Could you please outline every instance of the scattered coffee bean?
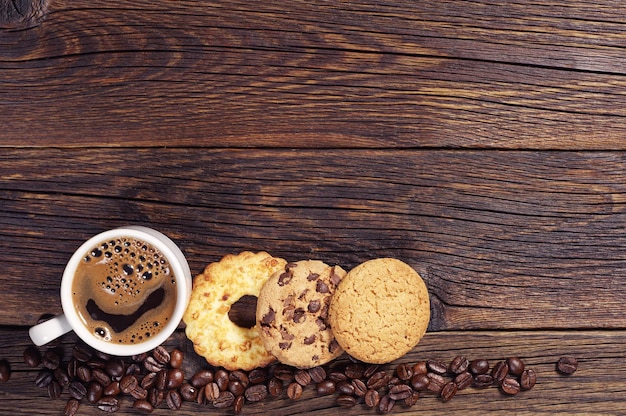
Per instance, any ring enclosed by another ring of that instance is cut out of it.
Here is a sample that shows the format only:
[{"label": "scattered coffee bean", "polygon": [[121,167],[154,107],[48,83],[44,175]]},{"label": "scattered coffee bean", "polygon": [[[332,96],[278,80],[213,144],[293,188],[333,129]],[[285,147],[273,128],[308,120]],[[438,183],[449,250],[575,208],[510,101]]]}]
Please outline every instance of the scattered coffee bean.
[{"label": "scattered coffee bean", "polygon": [[390,388],[388,394],[390,398],[396,401],[403,400],[411,396],[413,391],[410,385],[404,384],[397,384]]},{"label": "scattered coffee bean", "polygon": [[337,391],[341,394],[353,396],[355,395],[355,389],[353,384],[347,380],[344,380],[337,383],[336,384]]},{"label": "scattered coffee bean", "polygon": [[183,400],[188,401],[196,401],[198,394],[198,389],[189,383],[188,382],[184,382],[180,387],[179,391],[181,396]]},{"label": "scattered coffee bean", "polygon": [[114,379],[119,380],[125,373],[125,362],[120,358],[113,358],[106,362],[105,369],[106,373],[110,375]]},{"label": "scattered coffee bean", "polygon": [[332,380],[326,379],[316,384],[316,391],[318,395],[328,395],[333,394],[336,390],[336,386],[335,384]]},{"label": "scattered coffee bean", "polygon": [[136,400],[133,404],[133,408],[143,413],[152,413],[154,409],[154,408],[150,402],[146,400]]},{"label": "scattered coffee bean", "polygon": [[207,401],[212,402],[216,400],[219,396],[220,392],[220,389],[216,382],[211,382],[205,386],[205,396]]},{"label": "scattered coffee bean", "polygon": [[296,382],[293,382],[288,385],[287,390],[287,397],[293,400],[298,400],[301,396],[303,392],[303,388],[300,384]]},{"label": "scattered coffee bean", "polygon": [[29,346],[24,350],[23,355],[24,363],[31,368],[35,368],[39,366],[41,362],[42,357],[40,351],[34,346]]},{"label": "scattered coffee bean", "polygon": [[[51,349],[45,351],[42,357],[42,363],[44,367],[49,369],[54,370],[59,367],[61,361],[61,357],[55,349]],[[6,361],[5,359],[0,361]]]},{"label": "scattered coffee bean", "polygon": [[179,368],[171,368],[167,373],[167,378],[166,389],[176,389],[181,386],[185,379],[184,371]]},{"label": "scattered coffee bean", "polygon": [[191,384],[196,387],[203,387],[209,383],[213,382],[214,378],[213,372],[207,369],[202,369],[204,370],[200,370],[193,375],[190,381]]},{"label": "scattered coffee bean", "polygon": [[62,387],[68,387],[71,381],[72,381],[66,370],[61,366],[54,370],[53,375],[54,373],[54,378],[59,382]]},{"label": "scattered coffee bean", "polygon": [[355,392],[355,396],[359,397],[363,397],[366,393],[368,390],[366,383],[360,379],[355,379],[351,381],[351,383],[354,388]]},{"label": "scattered coffee bean", "polygon": [[493,385],[494,381],[493,377],[489,374],[479,374],[474,377],[473,386],[474,387],[478,389],[482,389],[487,388]]},{"label": "scattered coffee bean", "polygon": [[449,372],[453,373],[454,374],[459,374],[464,372],[468,370],[469,364],[469,360],[463,356],[461,355],[457,355],[451,362],[449,366]]},{"label": "scattered coffee bean", "polygon": [[121,392],[127,394],[129,393],[139,385],[139,383],[137,379],[134,375],[126,375],[120,380],[119,385]]},{"label": "scattered coffee bean", "polygon": [[578,361],[574,357],[568,356],[564,356],[559,359],[556,366],[558,372],[564,375],[571,375],[577,370],[578,366]]},{"label": "scattered coffee bean", "polygon": [[494,366],[491,373],[495,383],[500,384],[507,376],[509,372],[508,365],[503,361],[498,361]]},{"label": "scattered coffee bean", "polygon": [[426,374],[429,379],[428,390],[429,390],[436,393],[440,393],[443,387],[446,383],[445,379],[442,375],[435,373],[430,372]]},{"label": "scattered coffee bean", "polygon": [[48,395],[51,399],[56,399],[60,397],[62,392],[62,388],[60,384],[57,380],[52,380],[48,385],[47,387]]},{"label": "scattered coffee bean", "polygon": [[501,382],[500,386],[500,390],[505,394],[510,395],[515,395],[519,393],[520,391],[520,384],[517,379],[516,379],[512,377],[507,377]]},{"label": "scattered coffee bean", "polygon": [[35,385],[40,388],[46,388],[50,382],[54,379],[53,373],[51,371],[47,370],[41,370],[35,379]]},{"label": "scattered coffee bean", "polygon": [[380,400],[378,407],[379,411],[383,413],[390,413],[395,405],[395,401],[388,395],[384,395]]},{"label": "scattered coffee bean", "polygon": [[69,384],[68,390],[71,396],[77,400],[81,400],[86,396],[87,392],[87,390],[85,386],[82,382],[78,381],[74,381]]},{"label": "scattered coffee bean", "polygon": [[243,394],[245,390],[245,389],[243,385],[240,381],[232,380],[230,380],[228,384],[228,390],[236,396],[244,395]]},{"label": "scattered coffee bean", "polygon": [[213,406],[217,408],[229,408],[234,405],[235,397],[231,392],[227,391],[222,391],[217,399],[213,402]]},{"label": "scattered coffee bean", "polygon": [[428,371],[427,365],[426,361],[418,361],[413,367],[413,373],[416,374],[426,374]]},{"label": "scattered coffee bean", "polygon": [[129,393],[133,398],[137,400],[142,399],[146,399],[148,396],[148,391],[139,385],[136,385]]},{"label": "scattered coffee bean", "polygon": [[233,410],[234,414],[238,415],[242,412],[244,403],[245,403],[245,399],[244,396],[236,396],[233,405]]},{"label": "scattered coffee bean", "polygon": [[419,397],[419,392],[415,391],[413,391],[409,397],[404,400],[404,402],[405,406],[410,407],[415,405],[418,401],[420,396]]},{"label": "scattered coffee bean", "polygon": [[264,399],[268,396],[268,391],[267,386],[261,384],[257,384],[249,387],[245,390],[245,398],[250,402],[255,402],[260,401]]},{"label": "scattered coffee bean", "polygon": [[175,349],[170,352],[170,356],[169,365],[173,368],[181,368],[184,360],[184,354],[181,350],[177,349]]},{"label": "scattered coffee bean", "polygon": [[462,390],[472,385],[473,379],[472,374],[467,371],[458,374],[454,379],[454,381],[458,388],[458,390]]},{"label": "scattered coffee bean", "polygon": [[341,394],[336,398],[336,403],[341,407],[349,408],[350,407],[354,407],[357,403],[357,401],[355,397],[351,395]]},{"label": "scattered coffee bean", "polygon": [[318,366],[312,368],[308,370],[311,377],[312,382],[316,383],[320,383],[326,379],[326,372],[324,368],[320,366]]},{"label": "scattered coffee bean", "polygon": [[274,377],[272,377],[268,382],[268,392],[270,396],[275,398],[280,396],[282,394],[283,390],[283,382],[280,380]]},{"label": "scattered coffee bean", "polygon": [[523,390],[529,390],[535,386],[536,382],[536,374],[534,370],[532,369],[525,369],[523,373],[521,374],[520,379],[520,388]]},{"label": "scattered coffee bean", "polygon": [[426,373],[418,373],[413,376],[410,381],[411,385],[415,391],[423,391],[428,389],[430,383],[430,379],[427,375]]},{"label": "scattered coffee bean", "polygon": [[311,383],[312,379],[310,374],[309,371],[305,370],[299,370],[295,372],[294,378],[296,382],[297,382],[304,387],[305,387]]},{"label": "scattered coffee bean", "polygon": [[[182,404],[182,398],[177,390],[168,390],[165,396],[165,400],[168,407],[173,410],[177,410],[181,408]],[[223,392],[222,394],[233,394],[228,392]],[[216,405],[217,399],[214,403],[215,407],[220,407]],[[227,406],[226,407],[230,407],[230,404]]]},{"label": "scattered coffee bean", "polygon": [[369,390],[370,389],[378,390],[387,384],[388,378],[388,374],[384,370],[380,370],[375,373],[367,380],[366,384]]},{"label": "scattered coffee bean", "polygon": [[469,366],[469,370],[473,375],[486,374],[489,370],[490,366],[488,360],[482,359],[478,359],[471,361]]},{"label": "scattered coffee bean", "polygon": [[164,365],[156,360],[154,357],[150,356],[143,361],[144,368],[148,371],[151,372],[157,372],[161,371],[164,367]]},{"label": "scattered coffee bean", "polygon": [[369,389],[365,394],[364,397],[364,402],[368,408],[374,408],[378,406],[380,402],[380,393],[376,390]]},{"label": "scattered coffee bean", "polygon": [[444,375],[447,371],[448,370],[448,366],[444,363],[440,361],[434,360],[428,360],[427,363],[427,367],[430,372],[435,373],[440,375]]},{"label": "scattered coffee bean", "polygon": [[441,390],[441,391],[440,395],[443,402],[447,402],[453,398],[456,394],[458,389],[458,386],[452,381],[447,383],[446,383]]},{"label": "scattered coffee bean", "polygon": [[73,346],[72,351],[72,355],[77,361],[85,363],[89,361],[93,356],[93,352],[90,347],[82,343],[78,343]]},{"label": "scattered coffee bean", "polygon": [[524,370],[525,366],[524,362],[520,359],[517,357],[510,357],[506,360],[507,366],[508,364],[509,373],[510,375],[517,376],[521,375]]},{"label": "scattered coffee bean", "polygon": [[230,379],[228,372],[226,370],[220,369],[215,374],[215,381],[219,387],[220,391],[225,391],[227,390]]},{"label": "scattered coffee bean", "polygon": [[267,380],[267,372],[265,369],[261,368],[258,368],[251,370],[248,376],[250,384],[261,384],[266,382]]},{"label": "scattered coffee bean", "polygon": [[104,396],[96,403],[96,407],[100,410],[107,413],[112,413],[117,412],[120,408],[119,402],[117,398],[109,396]]},{"label": "scattered coffee bean", "polygon": [[76,373],[76,377],[80,380],[86,383],[92,381],[92,372],[90,368],[85,365],[82,365],[77,368]]},{"label": "scattered coffee bean", "polygon": [[120,383],[117,381],[113,381],[106,386],[105,387],[103,392],[104,396],[118,396],[121,392]]},{"label": "scattered coffee bean", "polygon": [[155,360],[162,365],[168,364],[171,358],[170,354],[166,349],[166,348],[162,346],[158,346],[153,350],[152,354]]},{"label": "scattered coffee bean", "polygon": [[74,416],[78,412],[80,405],[79,401],[73,398],[70,398],[66,403],[64,410],[64,416]]},{"label": "scattered coffee bean", "polygon": [[395,372],[398,378],[403,381],[407,381],[410,380],[413,375],[413,366],[406,363],[399,364],[396,368]]},{"label": "scattered coffee bean", "polygon": [[88,384],[86,398],[89,403],[93,404],[97,403],[104,394],[104,387],[99,383],[94,381]]}]

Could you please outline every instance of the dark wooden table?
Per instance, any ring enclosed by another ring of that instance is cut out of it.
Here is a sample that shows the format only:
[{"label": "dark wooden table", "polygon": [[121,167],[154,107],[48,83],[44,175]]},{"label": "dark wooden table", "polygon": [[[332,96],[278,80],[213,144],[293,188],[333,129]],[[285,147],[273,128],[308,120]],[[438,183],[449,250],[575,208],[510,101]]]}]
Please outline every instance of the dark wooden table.
[{"label": "dark wooden table", "polygon": [[[145,224],[168,234],[184,250],[194,274],[226,254],[261,249],[293,261],[313,258],[350,268],[372,257],[396,257],[412,265],[425,278],[431,298],[432,317],[427,335],[411,353],[389,366],[426,359],[450,360],[458,354],[495,361],[516,354],[539,374],[536,388],[509,398],[495,390],[465,389],[448,403],[425,394],[413,409],[397,405],[394,413],[445,414],[622,414],[626,412],[626,153],[626,7],[622,1],[368,1],[346,2],[298,1],[172,1],[0,0],[0,282],[3,292],[0,320],[0,357],[12,363],[12,379],[0,385],[0,414],[62,414],[67,393],[55,401],[33,383],[38,371],[25,366],[21,354],[29,343],[27,329],[44,314],[60,314],[59,286],[64,264],[82,241],[101,231],[126,224]],[[317,397],[309,388],[301,400],[276,399],[245,406],[244,414],[337,414],[334,396]],[[568,378],[556,373],[555,362],[564,354],[578,358],[579,370]],[[187,402],[177,414],[229,414]],[[182,330],[167,345],[189,349]],[[344,414],[376,414],[359,404]],[[130,400],[122,400],[121,414],[133,413]],[[102,414],[91,405],[82,405],[81,414]],[[165,405],[153,413],[174,414]],[[69,347],[75,339],[71,335],[62,341]]]}]

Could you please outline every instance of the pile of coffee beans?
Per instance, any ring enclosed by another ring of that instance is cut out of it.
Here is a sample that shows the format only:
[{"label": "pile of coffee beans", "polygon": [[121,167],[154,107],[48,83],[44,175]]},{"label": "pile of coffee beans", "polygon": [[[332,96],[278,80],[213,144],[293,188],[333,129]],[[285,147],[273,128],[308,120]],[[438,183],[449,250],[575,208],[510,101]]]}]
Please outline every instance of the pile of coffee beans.
[{"label": "pile of coffee beans", "polygon": [[[69,394],[65,407],[65,415],[75,415],[83,404],[93,405],[104,412],[117,412],[123,404],[122,397],[126,397],[138,413],[151,413],[156,407],[166,407],[173,410],[180,409],[185,402],[222,409],[230,409],[238,415],[246,404],[283,396],[293,400],[300,400],[305,389],[310,388],[318,395],[335,395],[337,405],[343,407],[364,406],[386,414],[397,405],[414,406],[422,395],[432,395],[444,402],[450,401],[459,391],[470,387],[478,389],[497,387],[502,394],[512,396],[534,387],[537,379],[536,372],[516,356],[492,363],[485,359],[470,360],[460,354],[448,363],[435,360],[426,360],[411,364],[402,362],[392,371],[385,367],[347,360],[337,360],[329,365],[303,370],[280,364],[248,371],[233,371],[207,366],[190,375],[183,371],[184,353],[179,349],[168,350],[161,346],[148,353],[126,358],[111,356],[98,352],[81,343],[72,346],[71,358],[65,363],[63,351],[58,347],[46,349],[43,353],[33,345],[24,350],[24,363],[33,368],[40,368],[34,384],[46,390],[48,397],[56,399]],[[569,375],[576,371],[578,364],[574,357],[562,357],[556,366],[558,372]],[[7,380],[10,375],[10,366],[0,366],[0,379]]]}]

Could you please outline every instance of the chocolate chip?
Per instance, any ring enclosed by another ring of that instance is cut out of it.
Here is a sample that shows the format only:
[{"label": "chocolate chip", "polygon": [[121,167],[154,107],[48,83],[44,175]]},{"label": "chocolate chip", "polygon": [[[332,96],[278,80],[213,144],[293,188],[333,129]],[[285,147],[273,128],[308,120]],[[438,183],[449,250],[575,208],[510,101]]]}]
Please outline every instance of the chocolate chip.
[{"label": "chocolate chip", "polygon": [[321,304],[320,300],[316,299],[310,301],[307,308],[309,312],[314,313],[318,312],[321,308]]},{"label": "chocolate chip", "polygon": [[278,282],[277,282],[279,286],[284,286],[288,284],[289,284],[293,277],[293,273],[289,271],[282,273],[279,277]]},{"label": "chocolate chip", "polygon": [[275,321],[275,311],[271,308],[269,308],[269,311],[264,315],[263,316],[261,322],[262,325],[268,325]]},{"label": "chocolate chip", "polygon": [[319,278],[320,275],[316,273],[312,273],[312,272],[307,276],[307,280],[312,281],[313,281]]},{"label": "chocolate chip", "polygon": [[314,343],[316,339],[316,335],[314,334],[312,335],[304,338],[304,339],[303,343],[306,345],[310,345]]},{"label": "chocolate chip", "polygon": [[320,293],[329,293],[330,291],[330,290],[327,284],[321,280],[318,280],[316,286],[316,291]]}]

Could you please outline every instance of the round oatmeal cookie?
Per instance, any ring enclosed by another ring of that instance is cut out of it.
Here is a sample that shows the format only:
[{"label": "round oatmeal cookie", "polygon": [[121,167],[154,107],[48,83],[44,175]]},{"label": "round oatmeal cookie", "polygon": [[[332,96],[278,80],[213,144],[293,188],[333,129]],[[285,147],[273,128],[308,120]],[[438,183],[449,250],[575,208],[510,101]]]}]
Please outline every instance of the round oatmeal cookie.
[{"label": "round oatmeal cookie", "polygon": [[418,273],[404,262],[391,258],[380,258],[367,261],[350,270],[336,290],[329,308],[329,321],[337,341],[347,354],[366,363],[383,364],[399,358],[411,350],[419,341],[425,333],[430,319],[430,305],[427,287]]},{"label": "round oatmeal cookie", "polygon": [[310,368],[324,364],[339,356],[343,351],[335,340],[327,320],[330,301],[337,286],[346,273],[341,267],[328,265],[318,260],[307,260],[288,264],[283,270],[274,274],[263,286],[257,302],[256,318],[264,345],[277,358],[279,362],[300,368]]},{"label": "round oatmeal cookie", "polygon": [[[192,292],[188,307],[183,317],[186,327],[186,335],[193,343],[195,351],[212,365],[221,366],[229,370],[249,370],[259,367],[263,367],[274,361],[275,357],[266,350],[259,336],[259,331],[254,323],[249,327],[242,327],[230,320],[229,313],[233,304],[242,298],[249,304],[249,300],[258,297],[262,285],[276,272],[284,269],[287,262],[283,259],[273,257],[264,251],[256,253],[245,251],[237,255],[230,254],[225,256],[218,262],[209,264],[202,273],[194,278]],[[251,314],[254,318],[256,309],[253,305]]]}]

